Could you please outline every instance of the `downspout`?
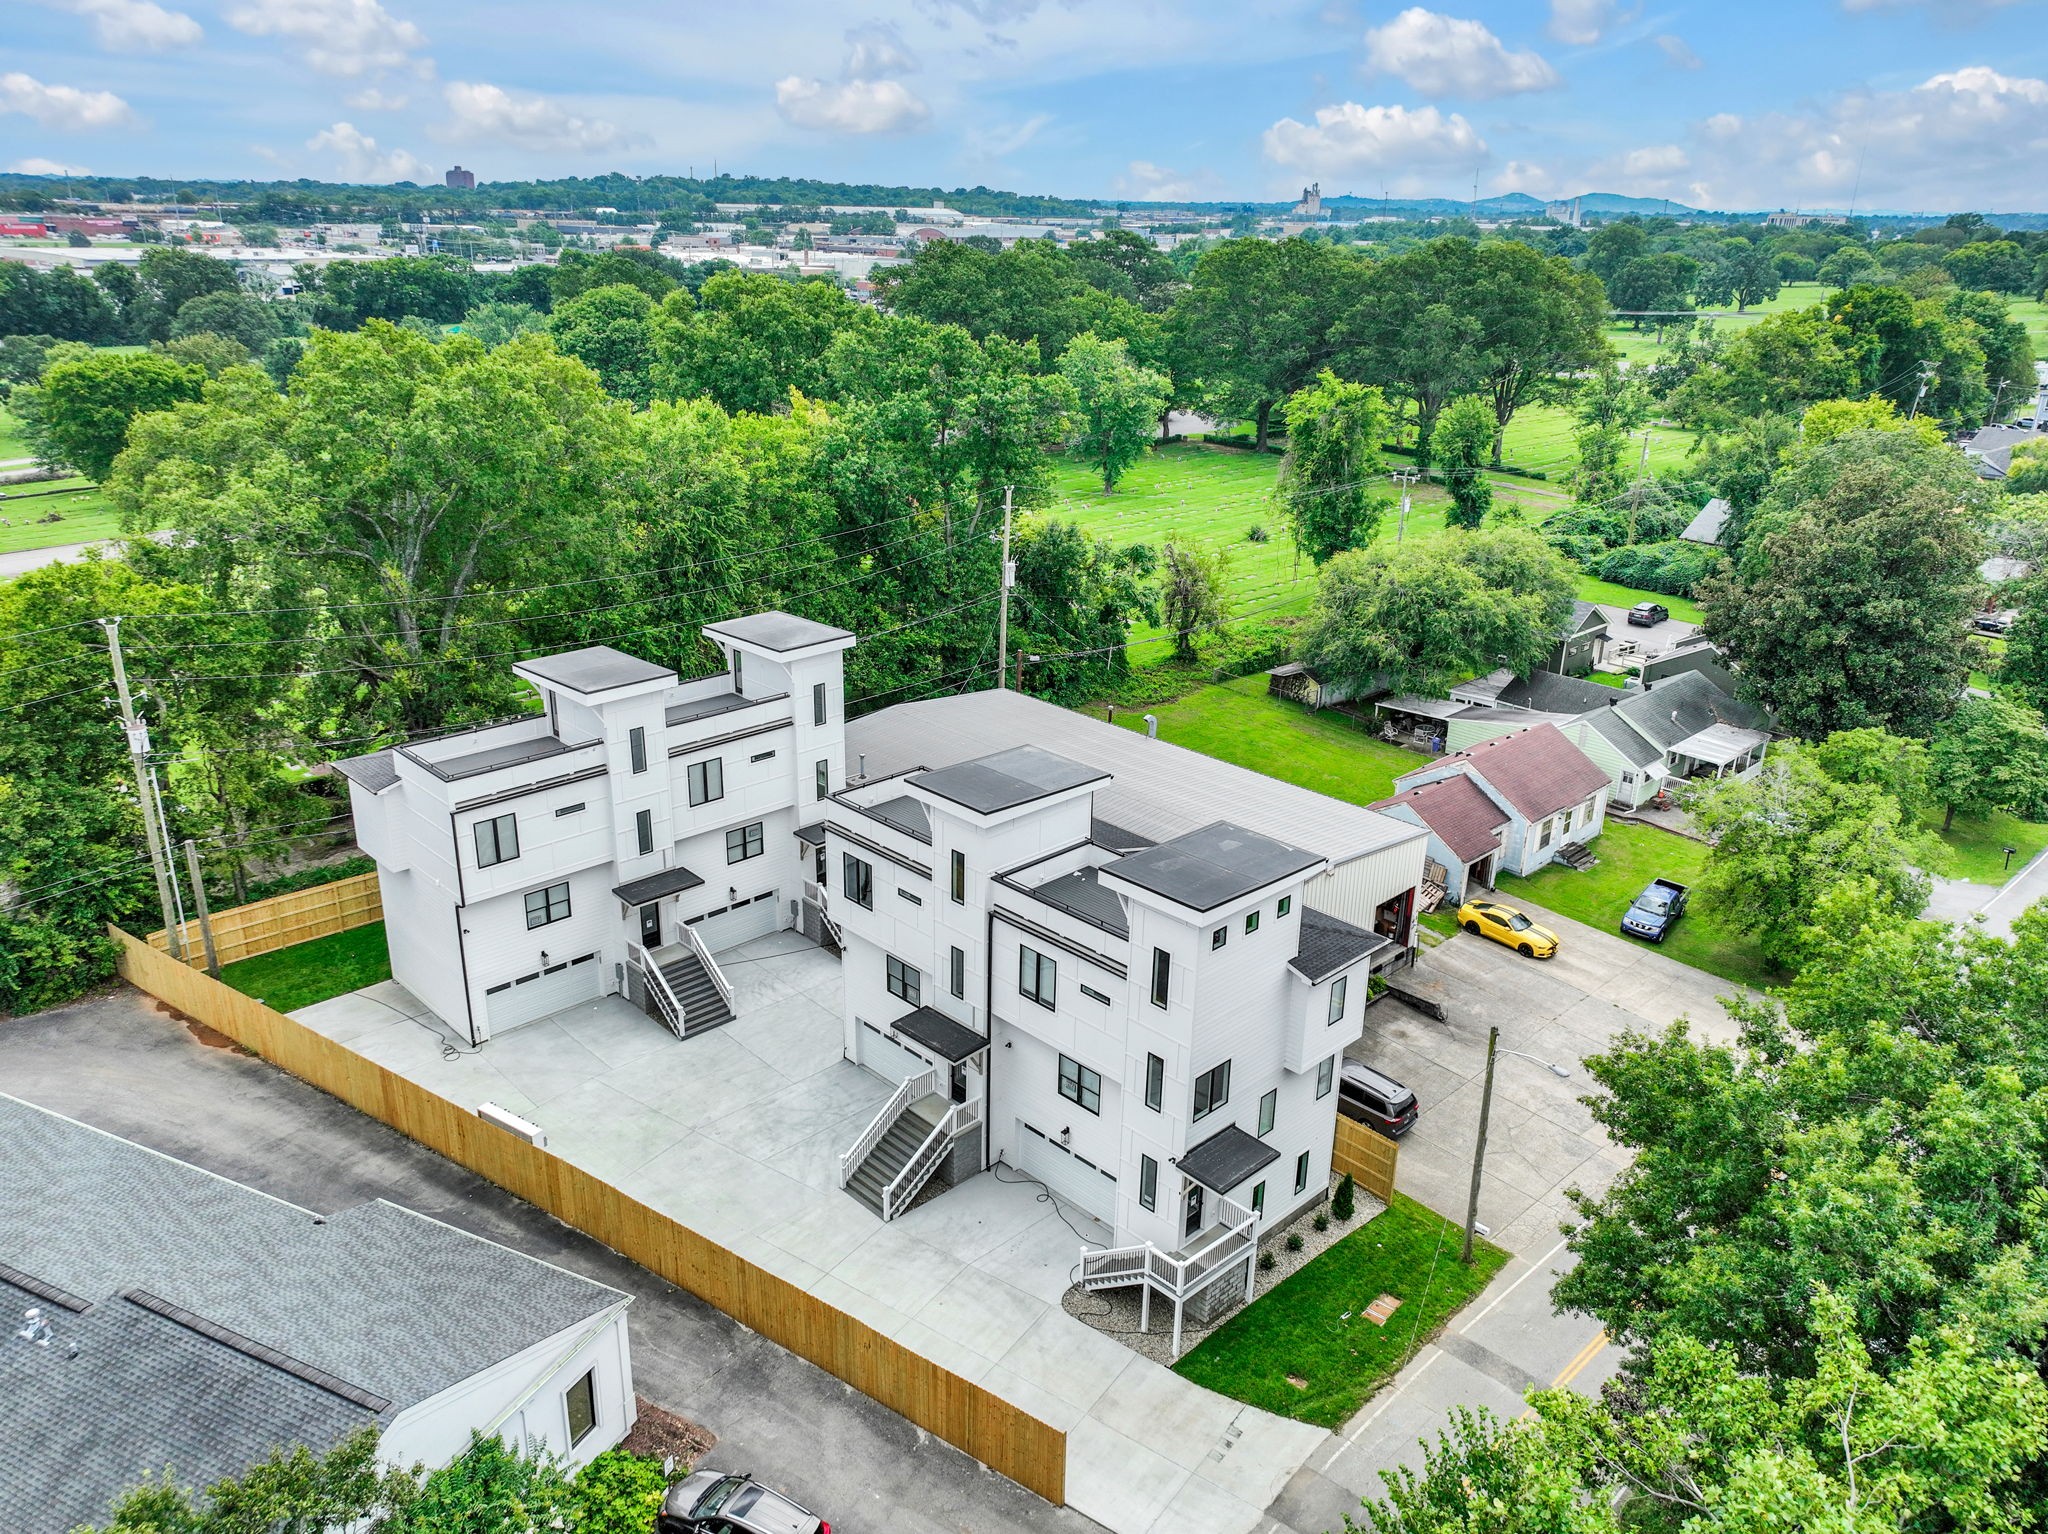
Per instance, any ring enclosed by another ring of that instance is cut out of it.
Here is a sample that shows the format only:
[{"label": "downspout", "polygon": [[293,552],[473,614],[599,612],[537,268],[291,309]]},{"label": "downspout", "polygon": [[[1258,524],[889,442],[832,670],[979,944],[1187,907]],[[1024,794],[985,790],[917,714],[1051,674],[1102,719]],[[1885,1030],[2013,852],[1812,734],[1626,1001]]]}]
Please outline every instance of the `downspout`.
[{"label": "downspout", "polygon": [[984,1169],[993,1165],[993,1064],[995,1056],[993,1033],[993,940],[995,917],[992,899],[987,906],[984,962],[985,978],[985,1015],[988,1041],[988,1059],[984,1071]]},{"label": "downspout", "polygon": [[458,897],[455,915],[467,1030],[472,1049],[479,1048],[482,1041],[478,1040],[466,951],[466,930],[462,925],[466,908],[466,885],[463,873],[460,839],[457,831],[456,814],[452,810],[449,814],[451,862],[457,875]]}]

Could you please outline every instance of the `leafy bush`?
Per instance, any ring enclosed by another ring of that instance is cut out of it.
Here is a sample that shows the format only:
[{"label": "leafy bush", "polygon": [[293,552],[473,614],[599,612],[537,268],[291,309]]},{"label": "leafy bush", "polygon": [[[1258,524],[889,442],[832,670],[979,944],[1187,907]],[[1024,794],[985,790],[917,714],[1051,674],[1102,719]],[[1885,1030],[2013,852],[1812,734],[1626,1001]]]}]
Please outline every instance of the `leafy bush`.
[{"label": "leafy bush", "polygon": [[1600,579],[1627,587],[1689,597],[1698,583],[1721,568],[1726,556],[1716,547],[1674,540],[1625,546],[1613,550],[1600,560],[1597,571]]},{"label": "leafy bush", "polygon": [[646,1534],[654,1526],[668,1482],[660,1463],[614,1448],[597,1456],[574,1478],[571,1526],[576,1534]]},{"label": "leafy bush", "polygon": [[1265,526],[1259,523],[1253,523],[1246,533],[1247,541],[1257,544],[1263,544],[1269,541],[1270,534]]},{"label": "leafy bush", "polygon": [[1286,1248],[1291,1252],[1300,1252],[1304,1247],[1304,1239],[1299,1232],[1290,1232],[1285,1239]]},{"label": "leafy bush", "polygon": [[1599,538],[1593,535],[1554,532],[1547,524],[1544,530],[1548,542],[1567,558],[1584,568],[1591,569],[1604,559],[1608,546]]},{"label": "leafy bush", "polygon": [[1259,1256],[1258,1265],[1259,1271],[1270,1271],[1276,1266],[1277,1260],[1271,1250],[1262,1250]]},{"label": "leafy bush", "polygon": [[1330,1222],[1329,1215],[1325,1212],[1319,1211],[1314,1217],[1312,1221],[1313,1228],[1316,1232],[1321,1233],[1327,1230]]},{"label": "leafy bush", "polygon": [[245,902],[237,902],[209,891],[214,911],[230,908],[237,903],[251,903],[304,889],[323,885],[375,871],[375,860],[367,855],[358,855],[338,862],[300,869],[274,878],[249,884]]},{"label": "leafy bush", "polygon": [[1355,1216],[1355,1182],[1352,1174],[1345,1173],[1332,1200],[1331,1213],[1338,1222],[1347,1222]]}]

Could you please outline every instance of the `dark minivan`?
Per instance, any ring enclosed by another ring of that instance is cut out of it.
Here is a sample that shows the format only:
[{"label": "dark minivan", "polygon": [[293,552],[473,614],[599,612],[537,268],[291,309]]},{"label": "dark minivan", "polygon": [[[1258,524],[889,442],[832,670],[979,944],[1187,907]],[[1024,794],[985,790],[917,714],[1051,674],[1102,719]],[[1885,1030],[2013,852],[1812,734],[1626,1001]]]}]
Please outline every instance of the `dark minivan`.
[{"label": "dark minivan", "polygon": [[1342,1067],[1339,1091],[1339,1109],[1344,1115],[1360,1122],[1386,1136],[1397,1138],[1406,1133],[1419,1116],[1419,1106],[1414,1092],[1360,1062],[1345,1060]]}]

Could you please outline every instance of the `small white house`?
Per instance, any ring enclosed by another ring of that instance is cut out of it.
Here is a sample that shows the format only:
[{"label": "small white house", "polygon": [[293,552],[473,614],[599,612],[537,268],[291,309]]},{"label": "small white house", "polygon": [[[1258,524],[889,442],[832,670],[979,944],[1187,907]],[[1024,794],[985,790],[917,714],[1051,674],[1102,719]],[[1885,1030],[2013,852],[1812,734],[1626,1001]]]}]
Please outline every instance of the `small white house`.
[{"label": "small white house", "polygon": [[631,1296],[379,1199],[324,1217],[20,1100],[0,1096],[0,1357],[0,1400],[16,1425],[0,1463],[0,1527],[12,1534],[57,1534],[104,1521],[113,1499],[151,1473],[200,1488],[298,1444],[322,1452],[352,1432],[374,1427],[386,1465],[440,1467],[462,1453],[474,1433],[501,1436],[516,1449],[560,1455],[573,1471],[622,1439],[637,1416],[626,1322]]}]

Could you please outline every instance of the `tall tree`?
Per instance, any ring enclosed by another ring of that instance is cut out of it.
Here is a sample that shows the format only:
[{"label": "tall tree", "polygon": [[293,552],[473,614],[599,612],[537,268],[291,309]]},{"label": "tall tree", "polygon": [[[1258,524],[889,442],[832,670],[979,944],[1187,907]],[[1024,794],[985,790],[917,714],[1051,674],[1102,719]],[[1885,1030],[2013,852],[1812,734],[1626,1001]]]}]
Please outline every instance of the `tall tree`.
[{"label": "tall tree", "polygon": [[1439,413],[1452,398],[1476,390],[1490,366],[1482,353],[1482,326],[1464,299],[1473,284],[1475,246],[1465,239],[1443,238],[1368,267],[1360,296],[1339,324],[1336,338],[1343,351],[1342,372],[1378,386],[1412,406],[1416,420],[1418,461],[1428,464],[1430,436]]},{"label": "tall tree", "polygon": [[1145,453],[1155,422],[1170,400],[1173,385],[1164,375],[1134,363],[1123,341],[1105,341],[1086,331],[1068,344],[1059,361],[1059,371],[1074,391],[1074,443],[1083,458],[1101,474],[1105,491],[1113,491],[1120,476]]},{"label": "tall tree", "polygon": [[1385,460],[1382,448],[1393,423],[1381,391],[1341,380],[1325,369],[1312,384],[1291,394],[1284,405],[1289,447],[1281,471],[1281,493],[1297,547],[1319,565],[1341,550],[1369,545],[1390,501],[1384,485]]},{"label": "tall tree", "polygon": [[654,303],[641,288],[622,283],[589,289],[556,305],[545,326],[560,351],[585,363],[597,374],[607,393],[643,407],[653,398],[653,371],[655,364]]},{"label": "tall tree", "polygon": [[1452,499],[1448,521],[1467,530],[1480,528],[1492,503],[1493,489],[1484,469],[1496,437],[1496,420],[1489,400],[1473,394],[1454,401],[1439,417],[1432,440],[1432,460]]},{"label": "tall tree", "polygon": [[1475,322],[1482,390],[1492,401],[1496,424],[1491,463],[1500,466],[1505,432],[1521,407],[1561,391],[1583,370],[1595,366],[1611,354],[1604,337],[1609,302],[1600,282],[1560,257],[1546,257],[1517,241],[1487,241],[1478,246],[1464,303]]},{"label": "tall tree", "polygon": [[2031,707],[2000,697],[1964,697],[1934,731],[1929,759],[1933,797],[1944,807],[1943,832],[1950,830],[1958,813],[1979,819],[2002,810],[2027,820],[2039,820],[2048,810],[2048,739],[2040,712]]},{"label": "tall tree", "polygon": [[681,291],[664,300],[656,333],[657,358],[652,369],[653,390],[664,398],[710,397],[728,410],[774,411],[788,408],[791,389],[816,398],[825,387],[825,357],[836,335],[873,323],[875,315],[829,283],[790,283],[769,274],[735,272],[715,275],[704,286],[694,306]]},{"label": "tall tree", "polygon": [[1165,626],[1173,637],[1175,659],[1186,663],[1195,660],[1199,639],[1222,632],[1229,616],[1224,586],[1228,557],[1220,550],[1205,550],[1170,537],[1163,550],[1160,565],[1160,608]]},{"label": "tall tree", "polygon": [[105,481],[137,417],[200,397],[205,371],[156,354],[129,355],[105,352],[48,366],[39,384],[12,391],[11,406],[22,418],[31,447],[45,465],[68,465],[93,481]]}]

